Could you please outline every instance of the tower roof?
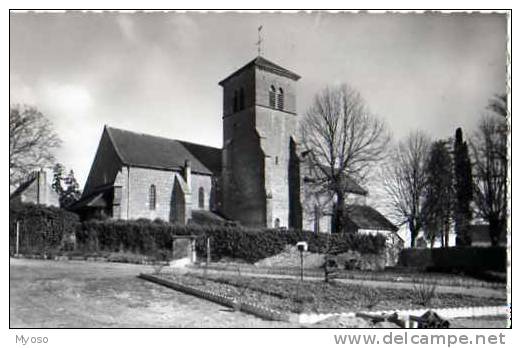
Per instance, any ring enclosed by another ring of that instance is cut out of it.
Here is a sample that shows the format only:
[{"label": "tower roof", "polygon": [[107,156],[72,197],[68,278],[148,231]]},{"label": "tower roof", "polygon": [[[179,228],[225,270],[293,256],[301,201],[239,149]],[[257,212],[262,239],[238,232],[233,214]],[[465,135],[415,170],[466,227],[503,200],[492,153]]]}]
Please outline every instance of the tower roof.
[{"label": "tower roof", "polygon": [[300,79],[300,76],[295,73],[276,64],[268,60],[261,56],[257,56],[257,57],[239,69],[237,70],[227,77],[219,82],[219,85],[223,85],[224,82],[243,71],[253,66],[287,77],[296,81]]}]

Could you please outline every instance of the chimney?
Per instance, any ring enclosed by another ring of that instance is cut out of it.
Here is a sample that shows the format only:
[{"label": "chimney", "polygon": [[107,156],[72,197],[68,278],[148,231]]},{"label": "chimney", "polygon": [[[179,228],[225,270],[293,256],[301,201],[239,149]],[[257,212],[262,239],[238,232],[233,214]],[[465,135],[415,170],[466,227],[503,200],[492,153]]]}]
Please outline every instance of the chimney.
[{"label": "chimney", "polygon": [[37,189],[38,191],[37,204],[46,204],[47,202],[47,175],[46,171],[43,168],[38,171],[37,176]]},{"label": "chimney", "polygon": [[191,191],[191,164],[190,160],[186,159],[185,162],[183,174],[184,178],[189,190]]}]

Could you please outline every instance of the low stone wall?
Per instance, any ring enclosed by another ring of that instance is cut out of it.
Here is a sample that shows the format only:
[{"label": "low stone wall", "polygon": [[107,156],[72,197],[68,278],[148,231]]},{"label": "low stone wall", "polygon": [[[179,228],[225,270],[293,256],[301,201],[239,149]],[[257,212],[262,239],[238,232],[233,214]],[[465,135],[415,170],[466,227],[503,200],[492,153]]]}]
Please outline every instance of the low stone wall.
[{"label": "low stone wall", "polygon": [[147,274],[140,274],[139,278],[159,284],[163,285],[178,291],[201,298],[214,302],[227,307],[238,309],[246,313],[252,314],[267,320],[287,321],[285,322],[297,321],[296,316],[274,310],[267,307],[244,301],[240,302],[236,301],[234,298],[209,291],[205,291],[188,286],[169,280]]}]

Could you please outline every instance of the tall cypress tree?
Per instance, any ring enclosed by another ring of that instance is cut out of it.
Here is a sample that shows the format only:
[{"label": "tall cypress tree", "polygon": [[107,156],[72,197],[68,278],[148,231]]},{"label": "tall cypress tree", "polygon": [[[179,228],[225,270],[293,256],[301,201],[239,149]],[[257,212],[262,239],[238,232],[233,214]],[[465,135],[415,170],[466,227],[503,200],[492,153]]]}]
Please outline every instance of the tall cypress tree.
[{"label": "tall cypress tree", "polygon": [[432,143],[426,167],[426,176],[425,199],[423,203],[422,211],[424,226],[427,238],[430,242],[431,247],[433,247],[435,240],[439,238],[443,247],[448,247],[449,241],[449,235],[452,218],[453,205],[454,201],[453,167],[451,155],[447,147],[447,142],[443,140],[439,140]]},{"label": "tall cypress tree", "polygon": [[471,206],[473,186],[472,177],[471,165],[467,143],[463,141],[463,136],[461,127],[456,129],[453,153],[454,159],[454,179],[455,198],[454,217],[456,237],[456,246],[469,246],[472,242],[472,237],[470,233],[469,227],[472,216]]}]

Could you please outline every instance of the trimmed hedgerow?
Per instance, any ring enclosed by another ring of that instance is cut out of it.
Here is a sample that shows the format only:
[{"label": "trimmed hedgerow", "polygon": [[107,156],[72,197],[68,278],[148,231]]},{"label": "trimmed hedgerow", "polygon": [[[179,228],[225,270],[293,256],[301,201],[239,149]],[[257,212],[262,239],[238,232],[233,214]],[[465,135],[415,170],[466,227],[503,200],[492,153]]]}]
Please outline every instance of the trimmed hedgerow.
[{"label": "trimmed hedgerow", "polygon": [[[211,243],[211,255],[213,261],[225,258],[239,259],[249,262],[254,262],[277,254],[283,251],[287,244],[293,245],[300,241],[307,241],[311,252],[324,252],[327,241],[327,236],[306,231],[269,229],[257,229],[217,225],[213,226],[188,225],[186,226],[146,220],[126,221],[121,220],[117,221],[85,221],[77,232],[77,240],[78,248],[87,252],[109,251],[114,252],[129,252],[152,256],[162,255],[162,258],[167,258],[172,249],[172,235],[194,235],[199,237],[196,241],[196,251],[202,257],[206,257],[206,237],[210,237]],[[331,236],[330,244],[335,245],[334,253],[340,253],[349,250],[357,251],[361,253],[379,253],[385,249],[385,237],[380,235],[336,234]]]},{"label": "trimmed hedgerow", "polygon": [[19,223],[19,252],[23,254],[50,254],[74,249],[74,236],[79,224],[79,218],[77,214],[55,207],[48,207],[40,205],[28,204],[12,204],[9,208],[9,246],[10,254],[15,253],[16,243],[16,224]]},{"label": "trimmed hedgerow", "polygon": [[405,249],[401,251],[399,261],[400,266],[430,271],[445,272],[462,272],[479,275],[482,271],[489,271],[506,272],[506,263],[507,259],[506,252],[506,248],[501,246],[489,247],[456,247],[444,248],[422,249]]}]

